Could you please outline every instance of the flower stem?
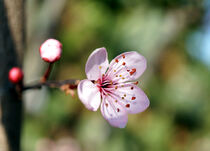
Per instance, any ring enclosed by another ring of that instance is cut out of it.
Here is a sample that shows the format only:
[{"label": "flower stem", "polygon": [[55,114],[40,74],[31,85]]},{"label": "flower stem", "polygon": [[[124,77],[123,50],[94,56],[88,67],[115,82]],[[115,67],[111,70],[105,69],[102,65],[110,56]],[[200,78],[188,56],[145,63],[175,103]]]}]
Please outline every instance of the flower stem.
[{"label": "flower stem", "polygon": [[45,72],[45,73],[41,79],[41,81],[40,79],[41,83],[45,83],[49,76],[53,67],[53,63],[49,63],[49,65],[46,71]]}]

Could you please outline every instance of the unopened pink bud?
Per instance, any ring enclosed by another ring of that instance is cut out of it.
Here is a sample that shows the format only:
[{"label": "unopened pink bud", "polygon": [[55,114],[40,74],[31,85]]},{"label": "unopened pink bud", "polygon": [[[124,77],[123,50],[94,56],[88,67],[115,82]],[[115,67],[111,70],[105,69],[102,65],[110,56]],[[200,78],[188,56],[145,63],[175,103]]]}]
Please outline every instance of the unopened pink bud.
[{"label": "unopened pink bud", "polygon": [[40,55],[43,60],[47,62],[52,63],[60,59],[62,51],[62,45],[58,40],[54,39],[49,39],[45,41],[40,47]]},{"label": "unopened pink bud", "polygon": [[10,69],[9,74],[9,79],[11,82],[16,84],[22,81],[23,77],[23,73],[21,69],[17,67],[12,67],[14,68]]}]

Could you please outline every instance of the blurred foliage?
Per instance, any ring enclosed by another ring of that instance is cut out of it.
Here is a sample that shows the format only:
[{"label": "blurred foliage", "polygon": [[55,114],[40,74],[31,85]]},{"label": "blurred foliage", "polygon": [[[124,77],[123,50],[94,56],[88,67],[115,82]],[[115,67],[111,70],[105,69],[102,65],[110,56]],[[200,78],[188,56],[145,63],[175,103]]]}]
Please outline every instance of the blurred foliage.
[{"label": "blurred foliage", "polygon": [[[210,64],[206,64],[203,60],[201,56],[203,45],[202,41],[207,39],[198,38],[194,33],[200,32],[199,36],[201,37],[206,34],[205,30],[210,29],[209,23],[210,17],[208,1],[196,0],[84,0],[69,0],[66,5],[55,32],[56,38],[60,40],[63,44],[63,55],[61,60],[56,67],[53,78],[56,79],[64,79],[73,78],[82,79],[86,78],[84,70],[86,61],[90,53],[95,49],[103,46],[107,48],[110,60],[114,57],[122,52],[129,51],[138,51],[148,59],[148,67],[146,71],[139,80],[139,85],[149,97],[151,104],[149,108],[143,113],[129,116],[128,126],[124,129],[112,128],[102,117],[100,111],[94,112],[88,111],[79,100],[77,96],[73,98],[64,94],[58,90],[49,90],[50,95],[37,114],[26,113],[23,140],[23,146],[25,151],[31,150],[42,151],[54,150],[49,148],[52,146],[56,147],[61,144],[72,146],[64,151],[75,151],[79,150],[90,151],[174,151],[210,151],[210,77]],[[210,45],[204,50],[210,52]],[[62,143],[64,137],[67,143]],[[210,59],[210,55],[204,57]],[[58,146],[57,151],[61,151]],[[197,47],[191,47],[196,44]],[[39,2],[41,7],[42,1]],[[209,44],[210,38],[207,40]]]}]

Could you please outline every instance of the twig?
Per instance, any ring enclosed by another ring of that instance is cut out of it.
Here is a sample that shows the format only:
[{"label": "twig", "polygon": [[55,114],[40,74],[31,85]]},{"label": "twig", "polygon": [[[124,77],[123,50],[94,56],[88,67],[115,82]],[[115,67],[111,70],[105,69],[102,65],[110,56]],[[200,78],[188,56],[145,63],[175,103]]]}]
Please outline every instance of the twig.
[{"label": "twig", "polygon": [[60,88],[65,85],[68,85],[70,89],[76,89],[78,84],[79,84],[80,81],[79,80],[69,79],[70,80],[56,81],[48,81],[40,83],[37,83],[29,85],[23,86],[22,92],[23,91],[33,89],[41,89],[42,87],[43,86],[44,86],[52,88]]}]

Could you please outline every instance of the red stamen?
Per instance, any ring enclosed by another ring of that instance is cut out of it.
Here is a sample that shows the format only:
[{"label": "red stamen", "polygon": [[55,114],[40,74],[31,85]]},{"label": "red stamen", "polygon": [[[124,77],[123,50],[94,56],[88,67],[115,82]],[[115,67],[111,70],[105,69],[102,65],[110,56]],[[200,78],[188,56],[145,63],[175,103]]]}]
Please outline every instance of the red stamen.
[{"label": "red stamen", "polygon": [[136,72],[136,68],[134,68],[130,71],[130,75],[132,75]]},{"label": "red stamen", "polygon": [[127,63],[123,62],[122,65],[125,65]]},{"label": "red stamen", "polygon": [[138,85],[138,81],[137,81],[133,83],[136,85]]},{"label": "red stamen", "polygon": [[135,100],[136,98],[137,97],[132,97],[131,100]]},{"label": "red stamen", "polygon": [[125,58],[125,55],[122,55],[123,59]]},{"label": "red stamen", "polygon": [[114,61],[118,63],[120,61],[118,59],[114,59],[116,60]]},{"label": "red stamen", "polygon": [[129,108],[130,106],[130,104],[126,104],[126,107]]}]

